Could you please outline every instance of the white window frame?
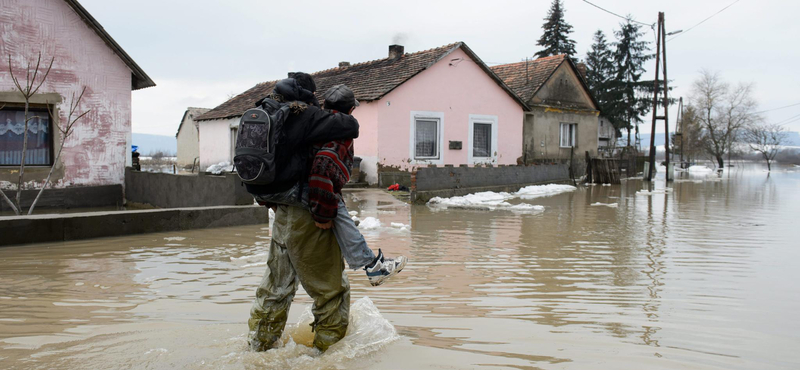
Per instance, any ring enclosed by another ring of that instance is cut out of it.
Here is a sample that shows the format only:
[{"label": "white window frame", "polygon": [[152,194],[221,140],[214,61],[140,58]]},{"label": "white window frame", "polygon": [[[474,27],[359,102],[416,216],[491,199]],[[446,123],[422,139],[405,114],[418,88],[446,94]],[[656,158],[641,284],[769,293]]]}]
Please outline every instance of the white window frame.
[{"label": "white window frame", "polygon": [[[577,147],[577,132],[578,130],[577,123],[566,123],[562,122],[559,126],[559,148],[568,148]],[[572,130],[571,141],[571,145],[564,145],[564,139],[562,135],[564,129],[562,128],[566,125],[572,126],[575,128]]]},{"label": "white window frame", "polygon": [[[444,112],[420,111],[410,111],[410,126],[409,149],[409,157],[412,164],[431,164],[444,165]],[[416,120],[434,120],[438,122],[437,132],[438,134],[438,156],[429,158],[416,158]]]},{"label": "white window frame", "polygon": [[[468,164],[496,164],[498,160],[498,117],[494,115],[485,115],[469,114],[468,141],[467,145],[468,149]],[[491,125],[491,140],[490,157],[474,157],[474,125],[475,123]]]}]

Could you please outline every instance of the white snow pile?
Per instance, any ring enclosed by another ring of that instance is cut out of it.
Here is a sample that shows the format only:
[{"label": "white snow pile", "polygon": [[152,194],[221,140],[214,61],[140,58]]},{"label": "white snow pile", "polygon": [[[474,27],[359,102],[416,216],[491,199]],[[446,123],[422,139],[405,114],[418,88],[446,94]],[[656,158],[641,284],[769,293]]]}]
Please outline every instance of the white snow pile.
[{"label": "white snow pile", "polygon": [[694,165],[687,168],[688,172],[700,173],[704,173],[713,172],[713,169],[707,167],[702,165]]},{"label": "white snow pile", "polygon": [[436,197],[429,200],[428,205],[434,208],[443,208],[486,210],[504,209],[519,212],[536,212],[543,211],[544,207],[540,205],[533,205],[524,203],[516,204],[512,204],[506,201],[517,198],[526,199],[532,199],[540,197],[550,196],[561,193],[574,191],[576,187],[568,185],[549,184],[547,185],[537,185],[525,187],[514,193],[500,192],[482,192],[448,198]]},{"label": "white snow pile", "polygon": [[373,230],[377,229],[381,227],[381,223],[379,219],[372,217],[366,217],[365,219],[361,220],[361,221],[358,226],[359,229],[366,230]]},{"label": "white snow pile", "polygon": [[611,186],[611,184],[609,183],[606,183],[602,184],[602,186]]},{"label": "white snow pile", "polygon": [[566,192],[571,192],[576,190],[576,187],[570,185],[550,184],[545,185],[534,185],[525,187],[511,194],[522,199],[531,199],[541,197],[550,196]]},{"label": "white snow pile", "polygon": [[186,239],[186,237],[176,236],[172,237],[165,237],[164,240],[169,241],[182,241]]},{"label": "white snow pile", "polygon": [[348,212],[351,217],[356,216],[358,215],[358,211],[350,211]]},{"label": "white snow pile", "polygon": [[618,203],[607,203],[595,202],[597,203],[592,203],[591,206],[604,206],[612,208],[618,208]]},{"label": "white snow pile", "polygon": [[391,226],[396,229],[398,229],[401,231],[409,231],[410,229],[410,225],[404,224],[403,223],[391,222]]},{"label": "white snow pile", "polygon": [[216,175],[222,174],[220,173],[231,170],[231,163],[226,161],[216,164],[212,165],[207,168],[206,171]]}]

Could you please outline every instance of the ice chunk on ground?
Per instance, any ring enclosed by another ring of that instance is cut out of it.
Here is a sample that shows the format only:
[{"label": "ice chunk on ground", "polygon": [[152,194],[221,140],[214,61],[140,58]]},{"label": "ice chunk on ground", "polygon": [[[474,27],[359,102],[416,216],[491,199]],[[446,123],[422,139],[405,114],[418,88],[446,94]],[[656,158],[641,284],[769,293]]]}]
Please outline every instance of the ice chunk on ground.
[{"label": "ice chunk on ground", "polygon": [[611,186],[611,184],[609,183],[606,183],[602,184],[602,186]]},{"label": "ice chunk on ground", "polygon": [[174,237],[165,237],[164,240],[169,241],[181,241],[186,239],[186,237],[176,236]]},{"label": "ice chunk on ground", "polygon": [[597,203],[592,203],[591,206],[604,206],[612,208],[618,208],[618,203],[607,203],[595,202]]},{"label": "ice chunk on ground", "polygon": [[519,197],[523,199],[530,199],[545,196],[550,196],[566,192],[571,192],[576,190],[576,187],[570,185],[554,184],[549,184],[545,185],[534,185],[525,187],[513,194],[515,197]]},{"label": "ice chunk on ground", "polygon": [[350,216],[356,216],[358,215],[358,211],[350,211],[348,212]]},{"label": "ice chunk on ground", "polygon": [[569,185],[549,184],[547,185],[535,185],[525,187],[514,193],[500,192],[481,192],[447,198],[435,197],[430,200],[427,205],[438,208],[445,208],[468,209],[487,210],[504,209],[516,211],[530,212],[532,211],[536,212],[544,210],[544,206],[536,206],[528,204],[512,204],[506,201],[517,198],[526,199],[524,200],[554,195],[566,192],[576,191],[576,187]]},{"label": "ice chunk on ground", "polygon": [[232,167],[230,162],[225,161],[217,164],[212,165],[207,168],[206,171],[216,175],[220,174],[225,171],[229,171],[233,169],[230,167]]},{"label": "ice chunk on ground", "polygon": [[407,228],[410,226],[402,223],[392,222],[391,221],[391,225],[393,228],[397,228],[401,229],[403,228]]},{"label": "ice chunk on ground", "polygon": [[366,230],[372,230],[377,229],[381,227],[381,223],[379,219],[372,217],[367,217],[361,221],[358,226],[359,229]]},{"label": "ice chunk on ground", "polygon": [[698,173],[709,172],[713,172],[713,170],[712,169],[702,165],[692,165],[694,166],[690,166],[687,170],[690,172]]}]

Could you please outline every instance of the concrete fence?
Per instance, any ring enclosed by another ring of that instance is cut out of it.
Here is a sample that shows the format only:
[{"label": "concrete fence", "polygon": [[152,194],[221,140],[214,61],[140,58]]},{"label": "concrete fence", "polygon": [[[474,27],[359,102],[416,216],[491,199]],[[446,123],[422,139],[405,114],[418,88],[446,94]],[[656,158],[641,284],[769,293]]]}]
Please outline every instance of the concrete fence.
[{"label": "concrete fence", "polygon": [[417,202],[426,202],[433,197],[437,196],[446,197],[459,196],[481,191],[514,191],[528,185],[569,181],[569,164],[543,164],[542,165],[483,167],[452,167],[448,166],[420,168],[410,174],[411,180],[411,200]]},{"label": "concrete fence", "polygon": [[200,207],[242,205],[253,205],[253,198],[242,185],[237,175],[233,174],[215,175],[179,175],[160,173],[139,172],[127,167],[125,181],[125,197],[128,202],[142,203],[162,208]]}]

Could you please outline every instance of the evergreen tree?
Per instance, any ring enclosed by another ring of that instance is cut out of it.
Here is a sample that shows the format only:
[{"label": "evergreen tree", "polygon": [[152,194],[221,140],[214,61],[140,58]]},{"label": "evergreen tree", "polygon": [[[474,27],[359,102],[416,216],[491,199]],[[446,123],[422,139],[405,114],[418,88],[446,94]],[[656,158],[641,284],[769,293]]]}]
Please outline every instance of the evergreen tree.
[{"label": "evergreen tree", "polygon": [[621,29],[614,32],[617,40],[614,44],[613,60],[615,72],[615,76],[610,93],[611,106],[610,111],[613,115],[619,117],[617,129],[626,129],[628,133],[628,145],[632,145],[630,132],[634,127],[638,138],[638,126],[642,121],[641,116],[646,114],[652,107],[652,98],[653,80],[641,80],[642,75],[646,71],[643,66],[646,61],[653,58],[653,54],[648,54],[649,50],[648,42],[641,39],[644,33],[640,31],[640,27],[632,22],[630,17],[627,22],[621,25]]},{"label": "evergreen tree", "polygon": [[572,33],[572,26],[564,21],[564,12],[563,5],[561,0],[553,0],[547,16],[544,20],[546,21],[543,25],[544,32],[536,44],[545,48],[535,53],[535,57],[545,57],[554,55],[565,54],[572,58],[576,53],[575,48],[575,41],[569,38],[569,34]]},{"label": "evergreen tree", "polygon": [[622,117],[614,111],[612,94],[612,90],[615,77],[615,70],[612,58],[612,53],[607,42],[604,34],[601,30],[597,30],[593,39],[594,41],[586,57],[587,73],[586,71],[587,83],[590,90],[600,106],[600,111],[614,126],[619,136],[619,123],[623,121]]}]

